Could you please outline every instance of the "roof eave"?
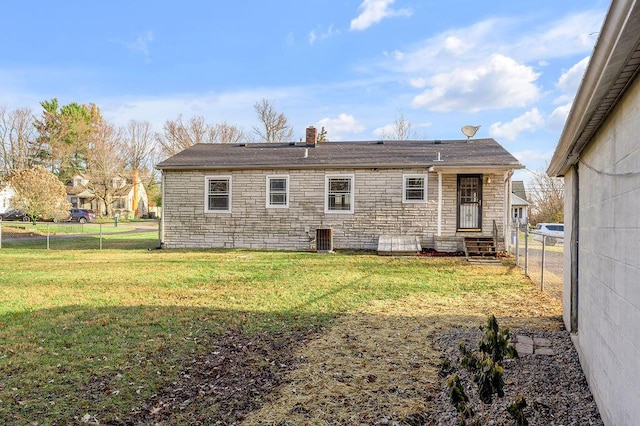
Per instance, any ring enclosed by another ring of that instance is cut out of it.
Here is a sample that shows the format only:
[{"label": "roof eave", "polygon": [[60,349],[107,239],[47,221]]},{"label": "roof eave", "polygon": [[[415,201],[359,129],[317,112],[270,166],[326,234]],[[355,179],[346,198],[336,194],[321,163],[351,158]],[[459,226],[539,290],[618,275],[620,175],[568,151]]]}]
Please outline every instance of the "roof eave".
[{"label": "roof eave", "polygon": [[473,165],[463,164],[451,164],[443,165],[432,162],[422,164],[414,163],[378,164],[374,163],[360,164],[316,164],[302,165],[298,164],[282,165],[248,165],[244,166],[238,165],[219,165],[199,166],[195,165],[175,166],[156,166],[156,169],[163,171],[213,170],[252,170],[275,169],[330,169],[390,169],[419,168],[432,169],[433,171],[470,170],[498,170],[503,171],[526,168],[520,164],[477,164]]}]

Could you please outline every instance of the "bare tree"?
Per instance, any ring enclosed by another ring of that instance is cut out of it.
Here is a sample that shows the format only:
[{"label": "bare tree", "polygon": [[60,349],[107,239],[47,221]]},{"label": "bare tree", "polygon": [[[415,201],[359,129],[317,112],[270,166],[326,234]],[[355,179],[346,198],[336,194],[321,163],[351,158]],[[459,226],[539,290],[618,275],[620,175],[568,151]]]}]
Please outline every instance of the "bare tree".
[{"label": "bare tree", "polygon": [[70,205],[66,199],[66,193],[65,188],[61,181],[52,173],[46,169],[40,166],[35,166],[30,168],[19,170],[15,170],[8,176],[7,181],[15,191],[15,195],[12,197],[11,204],[17,209],[22,211],[26,214],[35,222],[40,216],[57,219],[61,219],[67,216]]},{"label": "bare tree", "polygon": [[529,186],[529,197],[532,203],[531,210],[529,214],[530,220],[532,224],[550,222],[552,223],[563,222],[564,218],[564,180],[560,178],[549,177],[544,171],[538,171],[534,176],[533,181]]},{"label": "bare tree", "polygon": [[253,129],[256,134],[265,142],[269,143],[286,141],[292,138],[294,131],[292,127],[290,126],[286,117],[283,113],[279,113],[272,102],[266,99],[263,99],[254,105],[254,107],[262,126],[255,126]]},{"label": "bare tree", "polygon": [[183,120],[182,115],[179,115],[177,119],[173,120],[167,120],[163,126],[163,132],[156,135],[156,139],[162,150],[163,154],[167,157],[174,155],[191,146],[200,143],[205,143],[209,142],[210,126],[206,124],[203,117],[192,117],[186,124]]},{"label": "bare tree", "polygon": [[39,157],[42,149],[36,138],[32,111],[27,108],[21,108],[9,112],[4,106],[0,110],[0,175],[9,173],[15,170],[25,169],[35,165],[35,159]]},{"label": "bare tree", "polygon": [[210,128],[209,135],[209,139],[211,143],[241,143],[246,142],[249,138],[245,131],[241,128],[234,125],[230,125],[225,122],[214,125],[214,126]]},{"label": "bare tree", "polygon": [[128,147],[123,137],[121,129],[117,129],[110,123],[103,121],[96,128],[87,159],[86,179],[89,181],[84,186],[105,204],[106,216],[111,216],[113,204],[119,197],[124,195],[125,190]]},{"label": "bare tree", "polygon": [[396,117],[393,127],[389,128],[385,128],[381,133],[381,138],[389,140],[402,140],[415,139],[416,135],[415,131],[411,130],[412,126],[411,122],[407,121],[401,112],[398,117]]},{"label": "bare tree", "polygon": [[153,134],[150,123],[146,121],[142,121],[130,120],[126,128],[127,162],[131,170],[141,170],[146,167],[150,166],[149,162],[151,157],[151,153],[154,148]]}]

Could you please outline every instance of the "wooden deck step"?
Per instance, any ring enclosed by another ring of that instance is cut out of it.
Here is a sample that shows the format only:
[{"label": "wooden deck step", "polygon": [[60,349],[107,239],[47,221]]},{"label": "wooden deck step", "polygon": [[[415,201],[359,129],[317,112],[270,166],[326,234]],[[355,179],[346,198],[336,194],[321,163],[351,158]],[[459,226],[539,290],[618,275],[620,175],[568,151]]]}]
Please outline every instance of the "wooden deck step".
[{"label": "wooden deck step", "polygon": [[474,257],[496,257],[497,253],[496,240],[492,237],[464,237],[464,248],[465,254],[467,258]]}]

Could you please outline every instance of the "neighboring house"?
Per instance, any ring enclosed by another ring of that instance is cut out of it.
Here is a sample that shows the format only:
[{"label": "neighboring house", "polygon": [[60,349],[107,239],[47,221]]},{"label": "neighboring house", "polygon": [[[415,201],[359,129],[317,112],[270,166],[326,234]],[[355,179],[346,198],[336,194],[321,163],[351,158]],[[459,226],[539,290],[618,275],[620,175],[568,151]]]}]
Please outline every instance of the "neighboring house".
[{"label": "neighboring house", "polygon": [[611,5],[547,173],[552,176],[563,176],[565,180],[564,322],[573,335],[581,363],[605,425],[633,425],[640,421],[640,122],[640,3],[635,1],[613,1]]},{"label": "neighboring house", "polygon": [[514,224],[524,225],[528,223],[528,208],[530,204],[527,198],[524,182],[522,181],[512,181],[511,200],[511,217]]},{"label": "neighboring house", "polygon": [[422,245],[441,251],[461,251],[464,236],[497,236],[500,244],[505,244],[505,228],[510,222],[510,183],[513,170],[522,168],[518,161],[493,139],[433,141],[323,142],[316,144],[317,130],[312,127],[307,130],[307,142],[272,144],[259,143],[239,144],[197,144],[156,165],[162,171],[163,203],[161,240],[166,248],[202,247],[222,247],[307,250],[316,248],[317,229],[331,228],[332,245],[337,249],[376,249],[380,235],[416,236]]},{"label": "neighboring house", "polygon": [[[115,177],[112,182],[113,188],[113,199],[111,205],[111,214],[118,214],[123,217],[141,217],[147,214],[149,206],[147,194],[143,184],[136,179],[137,183],[134,187],[130,180],[120,177]],[[85,176],[78,174],[66,185],[67,200],[71,203],[73,208],[82,208],[94,210],[98,215],[103,216],[107,215],[107,209],[103,200],[99,199],[89,188],[89,181]]]},{"label": "neighboring house", "polygon": [[0,180],[0,214],[4,213],[10,210],[12,210],[11,199],[15,194],[15,192],[11,185],[4,183]]}]

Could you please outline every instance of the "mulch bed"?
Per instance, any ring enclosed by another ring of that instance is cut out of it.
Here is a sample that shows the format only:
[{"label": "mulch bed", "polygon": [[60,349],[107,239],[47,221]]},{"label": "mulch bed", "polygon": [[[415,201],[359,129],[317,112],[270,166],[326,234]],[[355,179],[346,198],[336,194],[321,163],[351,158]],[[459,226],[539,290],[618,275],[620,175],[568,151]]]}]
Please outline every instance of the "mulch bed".
[{"label": "mulch bed", "polygon": [[183,368],[177,381],[162,389],[143,402],[121,424],[152,424],[235,425],[242,421],[247,414],[260,406],[265,396],[281,385],[288,372],[295,369],[298,363],[294,354],[297,349],[308,341],[309,337],[306,333],[299,332],[283,333],[262,333],[247,335],[236,328],[216,337],[211,343],[211,350],[206,353],[184,361]]}]

